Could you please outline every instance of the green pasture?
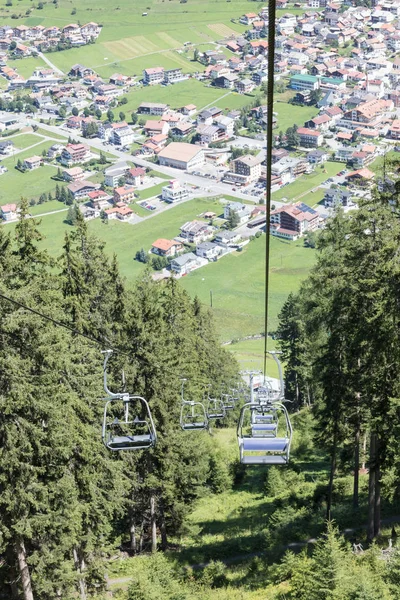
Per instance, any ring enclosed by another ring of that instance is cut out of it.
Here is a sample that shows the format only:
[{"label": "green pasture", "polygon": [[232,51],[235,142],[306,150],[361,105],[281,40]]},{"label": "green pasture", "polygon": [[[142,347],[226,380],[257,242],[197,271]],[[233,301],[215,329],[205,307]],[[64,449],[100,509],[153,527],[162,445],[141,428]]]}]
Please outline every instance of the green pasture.
[{"label": "green pasture", "polygon": [[300,127],[304,126],[304,123],[314,117],[318,114],[318,109],[315,107],[294,106],[285,102],[276,102],[274,105],[274,112],[277,113],[278,125],[276,132],[282,131],[285,132],[290,127],[296,124]]},{"label": "green pasture", "polygon": [[170,104],[171,108],[180,108],[189,103],[194,103],[199,111],[207,106],[215,105],[222,109],[230,110],[243,107],[252,103],[254,96],[239,94],[230,90],[225,90],[214,87],[209,87],[197,80],[192,78],[178,83],[171,86],[165,86],[157,85],[150,87],[142,87],[134,88],[125,95],[129,102],[121,107],[127,116],[131,112],[136,110],[141,103],[150,101]]},{"label": "green pasture", "polygon": [[[28,133],[24,134],[17,134],[13,136],[6,138],[14,143],[16,149],[24,149],[39,143],[43,142],[43,138],[39,135],[32,133]],[[34,149],[32,147],[32,152]],[[17,157],[18,160],[18,154]]]},{"label": "green pasture", "polygon": [[22,76],[27,79],[31,76],[36,68],[48,68],[48,65],[39,57],[28,57],[20,59],[14,60],[10,60],[7,65],[14,69]]},{"label": "green pasture", "polygon": [[312,202],[313,196],[311,189],[318,187],[322,182],[336,174],[340,171],[340,164],[332,162],[326,162],[323,166],[323,168],[317,167],[314,173],[310,174],[305,174],[300,177],[294,182],[273,193],[272,198],[274,200],[281,200],[282,198],[286,198],[291,201],[304,193],[306,195],[301,198],[304,202]]},{"label": "green pasture", "polygon": [[43,150],[50,148],[51,142],[43,142],[31,149],[17,154],[2,161],[2,163],[8,168],[8,172],[1,176],[0,197],[0,205],[12,202],[18,202],[23,195],[29,198],[37,198],[43,193],[54,192],[57,182],[51,179],[57,172],[56,167],[50,166],[44,166],[29,172],[22,173],[15,168],[18,159],[23,160],[34,155],[41,155]]},{"label": "green pasture", "polygon": [[[222,340],[229,340],[264,332],[264,285],[265,279],[264,266],[265,236],[260,238],[252,241],[240,252],[235,252],[222,258],[217,263],[211,263],[181,279],[181,284],[194,298],[196,294],[203,303],[210,305],[210,290],[212,294],[213,310],[218,329]],[[278,324],[277,317],[280,310],[289,293],[296,290],[314,263],[316,254],[313,250],[305,248],[302,241],[292,242],[271,238],[271,260],[269,303],[269,314],[270,318],[269,331],[275,330]]]}]

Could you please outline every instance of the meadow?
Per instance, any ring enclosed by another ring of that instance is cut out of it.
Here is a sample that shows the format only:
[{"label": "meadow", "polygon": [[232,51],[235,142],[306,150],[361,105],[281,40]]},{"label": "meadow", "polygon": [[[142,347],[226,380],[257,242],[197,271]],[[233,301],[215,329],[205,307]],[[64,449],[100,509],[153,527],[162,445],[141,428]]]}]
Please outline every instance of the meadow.
[{"label": "meadow", "polygon": [[[48,149],[52,144],[51,140],[46,142],[41,142],[33,148],[21,152],[2,161],[2,164],[8,168],[8,172],[1,176],[0,195],[0,205],[12,202],[18,202],[23,195],[29,198],[37,198],[43,193],[54,193],[57,184],[64,185],[62,182],[57,182],[51,179],[57,172],[57,167],[46,165],[32,171],[23,173],[15,168],[18,160],[22,161],[26,158],[36,155],[41,156],[43,151]],[[18,147],[17,140],[14,144]]]},{"label": "meadow", "polygon": [[[264,267],[265,236],[254,240],[241,251],[224,257],[220,260],[194,272],[181,279],[181,284],[193,297],[197,295],[203,303],[210,305],[210,289],[212,293],[213,311],[219,332],[223,341],[264,332],[264,284],[265,280]],[[274,331],[278,323],[277,316],[289,293],[296,290],[314,263],[315,259],[315,251],[304,247],[302,240],[292,242],[271,238],[270,253],[269,331]]]},{"label": "meadow", "polygon": [[[272,200],[279,200],[286,198],[292,200],[302,196],[303,201],[306,202],[316,203],[313,199],[311,192],[312,189],[316,188],[327,179],[335,175],[340,171],[341,167],[339,163],[331,162],[327,162],[321,167],[317,166],[315,171],[311,174],[305,174],[292,183],[280,189],[272,194]],[[307,196],[309,192],[311,196]]]}]

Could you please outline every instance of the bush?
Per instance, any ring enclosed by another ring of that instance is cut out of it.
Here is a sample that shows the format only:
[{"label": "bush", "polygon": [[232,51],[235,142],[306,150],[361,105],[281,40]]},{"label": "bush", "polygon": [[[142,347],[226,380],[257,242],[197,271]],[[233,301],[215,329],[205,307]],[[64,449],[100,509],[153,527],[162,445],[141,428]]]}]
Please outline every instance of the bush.
[{"label": "bush", "polygon": [[223,587],[227,585],[227,578],[225,573],[226,569],[226,565],[220,561],[211,561],[204,569],[201,576],[201,582],[205,585],[212,588],[219,588]]}]

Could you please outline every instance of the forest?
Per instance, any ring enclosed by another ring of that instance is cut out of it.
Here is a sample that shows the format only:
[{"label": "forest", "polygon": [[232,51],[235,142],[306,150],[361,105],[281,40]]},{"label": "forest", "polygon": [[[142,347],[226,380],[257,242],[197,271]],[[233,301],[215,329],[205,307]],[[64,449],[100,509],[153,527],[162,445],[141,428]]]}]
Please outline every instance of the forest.
[{"label": "forest", "polygon": [[[185,599],[254,600],[371,600],[400,598],[400,558],[396,529],[399,511],[399,386],[400,220],[397,187],[389,177],[371,198],[346,215],[338,209],[318,238],[318,260],[297,294],[291,294],[282,308],[278,330],[274,332],[285,366],[286,395],[295,433],[291,461],[286,467],[243,467],[236,448],[232,454],[222,449],[220,433],[233,437],[239,406],[213,432],[184,432],[179,426],[181,378],[187,379],[185,395],[200,399],[207,384],[217,396],[239,379],[239,365],[219,343],[210,310],[188,296],[175,280],[155,284],[148,272],[129,290],[119,273],[117,261],[106,257],[103,244],[91,235],[78,212],[76,226],[66,235],[62,253],[55,262],[41,248],[37,220],[29,218],[25,201],[13,235],[0,226],[0,515],[0,597],[27,600],[117,599],[122,600]],[[157,429],[157,444],[150,451],[110,453],[101,440],[104,403],[102,350],[114,348],[109,367],[110,388],[121,389],[123,369],[128,389],[148,400]],[[241,529],[246,514],[244,505],[230,542],[225,538],[217,553],[198,547],[198,560],[179,542],[190,534],[190,514],[200,501],[212,504],[229,491],[241,498],[250,493],[267,508],[253,511],[259,534],[247,539]],[[130,575],[127,586],[107,591],[107,573],[112,572],[116,557],[122,573]]]}]

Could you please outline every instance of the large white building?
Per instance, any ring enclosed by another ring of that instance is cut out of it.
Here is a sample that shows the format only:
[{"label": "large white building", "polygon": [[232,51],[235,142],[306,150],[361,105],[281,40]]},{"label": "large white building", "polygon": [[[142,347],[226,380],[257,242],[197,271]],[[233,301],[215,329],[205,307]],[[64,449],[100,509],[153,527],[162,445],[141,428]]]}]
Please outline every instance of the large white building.
[{"label": "large white building", "polygon": [[187,188],[181,186],[179,180],[170,180],[169,185],[162,188],[162,199],[169,203],[173,203],[188,198],[190,194]]},{"label": "large white building", "polygon": [[158,154],[159,162],[162,165],[176,168],[184,170],[192,170],[200,166],[204,165],[205,161],[204,153],[203,149],[198,146],[181,142],[173,142],[167,146]]}]

